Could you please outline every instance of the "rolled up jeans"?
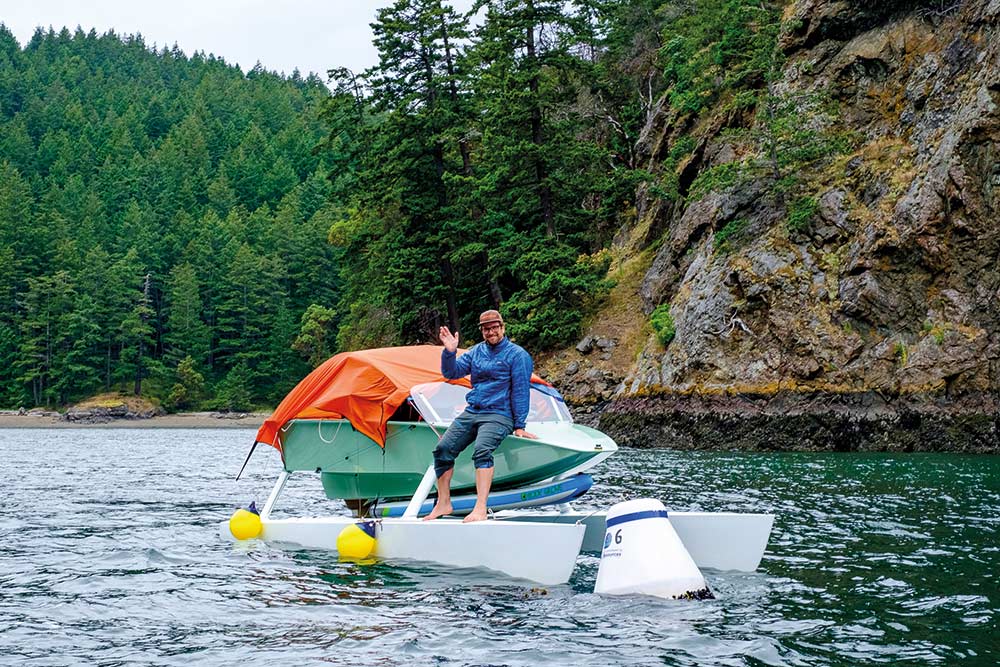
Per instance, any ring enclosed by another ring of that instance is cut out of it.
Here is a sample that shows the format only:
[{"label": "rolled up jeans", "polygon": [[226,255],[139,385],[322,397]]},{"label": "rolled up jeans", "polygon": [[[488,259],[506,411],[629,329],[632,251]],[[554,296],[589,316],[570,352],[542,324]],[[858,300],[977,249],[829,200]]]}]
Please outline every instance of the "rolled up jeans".
[{"label": "rolled up jeans", "polygon": [[494,464],[493,453],[506,436],[513,432],[513,420],[505,415],[486,413],[473,413],[465,411],[452,422],[433,452],[435,471],[437,478],[452,469],[457,456],[474,441],[473,461],[476,468],[492,468]]}]

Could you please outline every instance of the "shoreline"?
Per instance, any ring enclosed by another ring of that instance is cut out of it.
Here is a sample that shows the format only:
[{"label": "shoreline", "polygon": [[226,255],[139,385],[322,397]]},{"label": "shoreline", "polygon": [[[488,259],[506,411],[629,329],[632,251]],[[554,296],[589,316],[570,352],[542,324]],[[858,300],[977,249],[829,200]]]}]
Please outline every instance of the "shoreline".
[{"label": "shoreline", "polygon": [[168,428],[185,429],[233,428],[258,429],[270,413],[244,413],[226,414],[210,412],[197,412],[160,415],[144,418],[114,418],[103,421],[74,421],[65,419],[62,415],[52,412],[29,412],[23,415],[12,411],[0,412],[0,429],[35,428]]},{"label": "shoreline", "polygon": [[939,452],[1000,455],[1000,397],[990,391],[947,398],[931,395],[887,396],[871,391],[846,394],[784,392],[770,395],[695,395],[667,394],[621,397],[610,402],[597,414],[598,427],[621,446],[641,448],[666,447],[683,450],[723,450],[805,452]]}]

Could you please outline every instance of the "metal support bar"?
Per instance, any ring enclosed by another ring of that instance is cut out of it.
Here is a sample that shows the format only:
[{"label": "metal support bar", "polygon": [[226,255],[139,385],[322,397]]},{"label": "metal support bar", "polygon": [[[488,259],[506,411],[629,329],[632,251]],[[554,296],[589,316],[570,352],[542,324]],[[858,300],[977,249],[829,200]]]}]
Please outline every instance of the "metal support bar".
[{"label": "metal support bar", "polygon": [[271,511],[284,486],[290,475],[288,471],[283,470],[279,476],[264,506],[260,512],[260,516],[261,520],[265,520],[268,518]]},{"label": "metal support bar", "polygon": [[425,473],[418,487],[403,514],[401,518],[417,518],[421,506],[428,496],[436,480],[434,465],[432,463]]}]

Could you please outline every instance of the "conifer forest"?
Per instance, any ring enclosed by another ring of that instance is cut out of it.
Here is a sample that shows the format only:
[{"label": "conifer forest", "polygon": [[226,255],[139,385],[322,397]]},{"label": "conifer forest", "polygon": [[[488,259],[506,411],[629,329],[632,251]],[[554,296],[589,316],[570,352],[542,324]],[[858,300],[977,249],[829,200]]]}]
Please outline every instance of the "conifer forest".
[{"label": "conifer forest", "polygon": [[[0,28],[0,407],[64,406],[102,392],[120,391],[148,397],[171,410],[271,407],[308,371],[339,350],[433,342],[442,323],[458,329],[471,345],[479,311],[497,306],[509,321],[508,334],[535,353],[576,343],[582,321],[614,287],[609,249],[624,216],[634,215],[636,187],[653,189],[664,202],[681,202],[691,185],[682,171],[667,168],[654,178],[637,159],[635,147],[653,104],[667,94],[670,108],[696,125],[700,111],[726,97],[736,114],[753,112],[775,66],[779,4],[730,0],[480,0],[466,16],[441,0],[400,0],[378,11],[373,25],[379,63],[357,73],[332,64],[324,76],[281,75],[258,66],[246,72],[214,56],[147,44],[141,36],[40,28],[25,45]],[[681,135],[666,159],[677,165],[695,146]]]}]

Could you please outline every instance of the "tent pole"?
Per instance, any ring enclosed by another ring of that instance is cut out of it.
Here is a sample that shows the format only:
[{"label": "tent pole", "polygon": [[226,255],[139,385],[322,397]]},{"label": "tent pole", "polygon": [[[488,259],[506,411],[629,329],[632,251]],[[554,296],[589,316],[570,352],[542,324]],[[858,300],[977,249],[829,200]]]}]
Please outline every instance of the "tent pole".
[{"label": "tent pole", "polygon": [[247,465],[259,442],[255,440],[244,462],[244,463],[236,477],[236,481],[239,480]]}]

